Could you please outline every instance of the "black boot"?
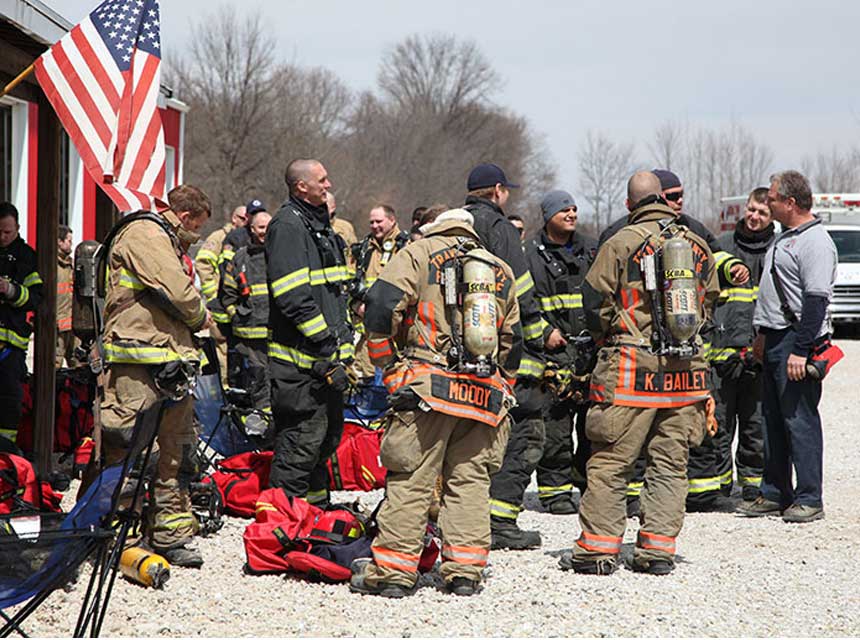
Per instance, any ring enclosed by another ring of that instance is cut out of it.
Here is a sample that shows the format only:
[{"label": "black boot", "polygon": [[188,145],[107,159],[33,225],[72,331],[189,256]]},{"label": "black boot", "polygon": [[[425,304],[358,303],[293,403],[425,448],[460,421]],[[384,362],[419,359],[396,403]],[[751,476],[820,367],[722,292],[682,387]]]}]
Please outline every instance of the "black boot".
[{"label": "black boot", "polygon": [[541,546],[541,538],[539,532],[535,531],[524,531],[517,526],[516,520],[491,516],[491,549],[523,550],[536,548]]}]

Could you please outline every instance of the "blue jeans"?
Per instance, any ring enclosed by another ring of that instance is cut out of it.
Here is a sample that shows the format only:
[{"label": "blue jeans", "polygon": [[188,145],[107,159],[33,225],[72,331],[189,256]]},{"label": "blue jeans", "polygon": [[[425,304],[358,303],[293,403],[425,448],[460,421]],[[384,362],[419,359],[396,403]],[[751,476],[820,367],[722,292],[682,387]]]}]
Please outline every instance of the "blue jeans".
[{"label": "blue jeans", "polygon": [[[792,328],[767,332],[765,342],[762,401],[765,427],[764,438],[764,471],[761,489],[763,497],[780,503],[783,508],[793,504],[822,507],[822,476],[823,440],[821,420],[818,410],[821,393],[821,382],[807,377],[800,381],[789,381],[787,374],[787,360],[795,341],[796,331]],[[792,482],[792,466],[796,474],[796,487]]]}]

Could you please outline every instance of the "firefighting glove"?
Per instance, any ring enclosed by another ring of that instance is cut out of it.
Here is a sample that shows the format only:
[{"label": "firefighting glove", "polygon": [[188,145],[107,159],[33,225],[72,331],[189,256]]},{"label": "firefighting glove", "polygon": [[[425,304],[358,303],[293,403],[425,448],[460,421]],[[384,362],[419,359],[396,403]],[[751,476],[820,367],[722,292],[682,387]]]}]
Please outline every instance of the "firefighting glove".
[{"label": "firefighting glove", "polygon": [[743,373],[745,368],[745,364],[738,353],[732,353],[729,357],[718,366],[718,372],[722,378],[730,380],[736,380],[740,378]]},{"label": "firefighting glove", "polygon": [[347,390],[349,386],[349,379],[346,371],[344,367],[341,363],[334,363],[327,361],[316,361],[312,367],[312,374],[318,379],[323,381],[336,392],[342,392]]}]

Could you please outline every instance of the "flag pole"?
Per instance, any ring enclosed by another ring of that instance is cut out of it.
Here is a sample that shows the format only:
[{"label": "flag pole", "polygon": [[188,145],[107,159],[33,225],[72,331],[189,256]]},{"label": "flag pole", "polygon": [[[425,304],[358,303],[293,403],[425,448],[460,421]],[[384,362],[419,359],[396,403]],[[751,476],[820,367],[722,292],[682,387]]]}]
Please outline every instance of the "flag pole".
[{"label": "flag pole", "polygon": [[4,87],[0,93],[0,98],[2,98],[13,90],[31,73],[33,72],[35,63],[32,63],[25,69],[14,79]]}]

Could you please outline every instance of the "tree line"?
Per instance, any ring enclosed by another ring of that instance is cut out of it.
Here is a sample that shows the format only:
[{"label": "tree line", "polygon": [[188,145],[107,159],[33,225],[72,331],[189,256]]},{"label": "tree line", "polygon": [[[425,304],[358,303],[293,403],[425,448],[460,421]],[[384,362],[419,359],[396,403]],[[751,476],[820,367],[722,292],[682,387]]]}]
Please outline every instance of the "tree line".
[{"label": "tree line", "polygon": [[[354,221],[360,233],[366,228],[365,213],[380,201],[394,206],[404,227],[414,206],[446,203],[452,206],[462,203],[468,169],[481,162],[494,161],[525,188],[513,192],[507,210],[522,215],[531,229],[540,227],[539,197],[548,189],[558,187],[572,190],[580,203],[584,227],[595,233],[624,213],[625,183],[633,171],[658,167],[676,171],[685,185],[685,209],[716,229],[719,223],[720,197],[745,194],[754,186],[765,184],[773,169],[773,151],[751,131],[736,121],[719,127],[698,127],[682,121],[670,120],[657,126],[647,141],[621,139],[607,131],[587,129],[577,150],[577,185],[557,184],[557,169],[542,137],[523,116],[495,102],[503,80],[475,42],[450,35],[410,35],[388,49],[379,62],[375,87],[354,92],[332,71],[319,67],[304,67],[279,59],[264,17],[257,12],[238,17],[234,8],[224,7],[192,24],[189,49],[180,57],[168,60],[165,80],[191,108],[186,125],[185,180],[206,187],[215,209],[211,226],[220,225],[234,206],[257,196],[274,211],[285,197],[283,169],[295,157],[319,157],[331,174],[341,216]],[[818,191],[860,191],[860,149],[834,150],[805,158],[800,167]]]}]

